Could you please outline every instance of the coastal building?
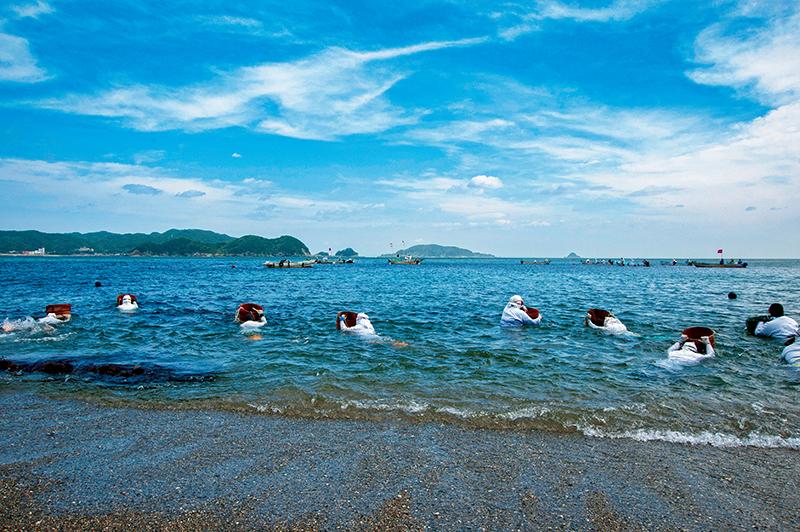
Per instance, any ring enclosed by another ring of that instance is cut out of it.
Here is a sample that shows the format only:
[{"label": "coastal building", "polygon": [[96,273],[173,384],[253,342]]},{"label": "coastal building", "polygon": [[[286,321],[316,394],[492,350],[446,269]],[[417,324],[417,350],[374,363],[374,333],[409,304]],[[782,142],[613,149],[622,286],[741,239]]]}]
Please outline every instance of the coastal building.
[{"label": "coastal building", "polygon": [[42,247],[32,251],[27,251],[29,250],[22,251],[22,255],[37,256],[42,256],[46,254],[44,249],[46,248]]}]

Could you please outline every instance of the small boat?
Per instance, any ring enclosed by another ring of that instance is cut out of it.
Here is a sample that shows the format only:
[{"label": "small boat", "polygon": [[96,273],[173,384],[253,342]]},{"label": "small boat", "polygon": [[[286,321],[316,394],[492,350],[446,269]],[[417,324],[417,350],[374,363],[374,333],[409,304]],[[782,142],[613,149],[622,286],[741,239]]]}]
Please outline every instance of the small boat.
[{"label": "small boat", "polygon": [[388,259],[388,263],[392,265],[417,265],[421,263],[423,259],[415,257],[410,256],[406,256],[402,258]]},{"label": "small boat", "polygon": [[693,262],[693,265],[698,268],[734,268],[739,269],[747,267],[748,263],[745,262],[741,263],[726,263],[722,264],[718,263],[711,263]]},{"label": "small boat", "polygon": [[337,262],[336,260],[336,264],[354,264],[354,259],[350,258],[346,259],[339,259]]},{"label": "small boat", "polygon": [[314,266],[315,262],[314,260],[300,261],[290,261],[285,259],[277,262],[265,262],[264,266],[268,268],[310,268]]},{"label": "small boat", "polygon": [[520,260],[520,264],[535,265],[547,265],[551,264],[549,259],[545,259],[543,260]]},{"label": "small boat", "polygon": [[326,265],[330,265],[335,264],[335,262],[325,258],[321,258],[323,259],[316,259],[313,261],[315,264]]}]

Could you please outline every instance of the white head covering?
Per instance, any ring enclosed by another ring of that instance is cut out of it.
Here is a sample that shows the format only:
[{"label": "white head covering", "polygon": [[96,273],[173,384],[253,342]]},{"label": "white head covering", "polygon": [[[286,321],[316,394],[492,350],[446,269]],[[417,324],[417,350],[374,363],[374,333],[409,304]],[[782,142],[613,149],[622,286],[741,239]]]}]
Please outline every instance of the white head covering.
[{"label": "white head covering", "polygon": [[122,297],[122,304],[130,304],[132,303],[132,299],[130,295],[126,294]]},{"label": "white head covering", "polygon": [[524,302],[521,296],[517,295],[515,295],[510,298],[509,303],[514,305],[520,307],[524,305]]}]

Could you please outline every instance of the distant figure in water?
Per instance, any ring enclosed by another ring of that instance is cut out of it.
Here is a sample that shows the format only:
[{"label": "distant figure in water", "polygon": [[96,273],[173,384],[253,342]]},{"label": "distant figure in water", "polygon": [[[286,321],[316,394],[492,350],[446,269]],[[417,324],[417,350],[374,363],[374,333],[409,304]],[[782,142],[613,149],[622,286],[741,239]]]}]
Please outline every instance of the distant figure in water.
[{"label": "distant figure in water", "polygon": [[353,333],[367,335],[376,335],[375,329],[366,313],[358,313],[356,317],[356,323],[351,327],[347,325],[345,316],[343,315],[339,317],[339,324],[340,330]]},{"label": "distant figure in water", "polygon": [[100,281],[96,281],[94,285],[96,287],[102,287],[102,283]]},{"label": "distant figure in water", "polygon": [[773,303],[769,308],[769,316],[773,318],[768,321],[759,322],[756,326],[754,333],[756,336],[773,337],[785,340],[797,335],[798,331],[798,323],[793,319],[784,315],[784,309],[782,305],[778,303]]},{"label": "distant figure in water", "polygon": [[138,310],[139,306],[136,297],[129,294],[119,295],[117,302],[117,307],[120,311],[127,312],[132,312]]},{"label": "distant figure in water", "polygon": [[715,350],[707,336],[702,337],[700,340],[691,340],[683,334],[681,340],[672,345],[668,350],[668,355],[669,359],[680,363],[695,364],[715,356]]},{"label": "distant figure in water", "polygon": [[510,299],[503,311],[500,324],[507,327],[534,326],[540,325],[542,318],[540,313],[536,318],[532,318],[528,313],[522,297],[518,295],[514,295]]},{"label": "distant figure in water", "polygon": [[628,332],[627,328],[613,313],[599,309],[590,309],[587,313],[584,321],[585,325],[593,329],[601,329],[610,334],[623,334]]},{"label": "distant figure in water", "polygon": [[800,341],[798,341],[798,336],[794,336],[786,341],[784,349],[782,353],[782,359],[787,363],[793,366],[800,367]]},{"label": "distant figure in water", "polygon": [[734,292],[729,292],[727,297],[729,298],[727,299],[733,300],[737,299],[737,294]]}]

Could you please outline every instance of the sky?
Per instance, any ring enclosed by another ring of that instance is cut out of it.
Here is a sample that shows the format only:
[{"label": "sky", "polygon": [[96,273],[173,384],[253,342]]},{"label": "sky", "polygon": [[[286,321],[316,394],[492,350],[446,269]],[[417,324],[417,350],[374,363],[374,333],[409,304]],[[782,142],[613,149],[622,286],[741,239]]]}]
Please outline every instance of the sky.
[{"label": "sky", "polygon": [[631,0],[497,2],[469,1],[175,1],[1,0],[0,5],[0,228],[61,232],[82,231],[149,232],[177,228],[211,229],[232,235],[297,236],[314,251],[352,247],[367,256],[419,243],[439,243],[512,257],[561,256],[573,251],[588,257],[711,257],[721,247],[731,257],[800,257],[800,2],[793,0]]}]

